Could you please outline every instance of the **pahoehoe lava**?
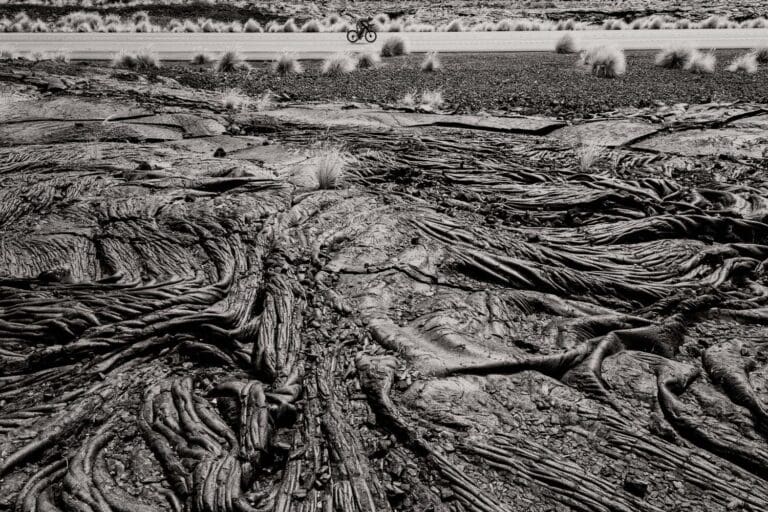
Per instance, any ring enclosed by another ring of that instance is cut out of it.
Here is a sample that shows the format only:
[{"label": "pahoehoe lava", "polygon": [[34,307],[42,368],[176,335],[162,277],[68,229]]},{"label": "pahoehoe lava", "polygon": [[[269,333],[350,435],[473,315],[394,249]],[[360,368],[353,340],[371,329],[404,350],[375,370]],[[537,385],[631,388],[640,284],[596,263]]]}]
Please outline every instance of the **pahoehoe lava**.
[{"label": "pahoehoe lava", "polygon": [[[768,194],[759,160],[699,157],[617,148],[610,165],[582,171],[570,146],[547,135],[449,128],[444,126],[324,128],[275,120],[265,113],[232,117],[216,108],[211,93],[159,86],[129,94],[104,80],[97,98],[88,87],[0,106],[0,237],[0,509],[28,512],[443,511],[576,511],[768,510],[767,337]],[[343,144],[356,158],[343,189],[317,190],[308,185],[313,175],[312,143],[319,138]],[[239,135],[226,134],[236,122]]]}]

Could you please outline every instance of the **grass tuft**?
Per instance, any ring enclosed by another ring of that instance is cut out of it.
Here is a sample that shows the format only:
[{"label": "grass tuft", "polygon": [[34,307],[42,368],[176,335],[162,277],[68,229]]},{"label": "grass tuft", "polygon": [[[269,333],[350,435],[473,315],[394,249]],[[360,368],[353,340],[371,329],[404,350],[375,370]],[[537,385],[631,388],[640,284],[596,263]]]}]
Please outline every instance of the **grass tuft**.
[{"label": "grass tuft", "polygon": [[256,20],[250,19],[244,24],[243,32],[254,33],[259,33],[263,32],[261,25]]},{"label": "grass tuft", "polygon": [[684,68],[685,70],[695,74],[710,74],[714,73],[716,64],[716,56],[712,53],[704,53],[697,50],[693,52],[690,60],[686,64]]},{"label": "grass tuft", "polygon": [[400,36],[393,36],[385,40],[381,48],[381,57],[392,57],[406,55],[410,53],[407,40]]},{"label": "grass tuft", "polygon": [[427,53],[425,58],[421,65],[421,70],[425,72],[433,72],[438,71],[442,69],[442,65],[438,53],[435,51],[431,51]]},{"label": "grass tuft", "polygon": [[339,52],[328,57],[323,61],[321,70],[322,74],[334,76],[350,73],[356,69],[357,63],[351,54],[346,52]]},{"label": "grass tuft", "polygon": [[761,47],[753,49],[752,52],[755,56],[757,63],[762,64],[768,64],[768,46],[763,46],[765,47]]},{"label": "grass tuft", "polygon": [[749,74],[753,74],[757,71],[758,65],[757,59],[755,53],[748,53],[734,59],[726,69],[730,72],[741,72]]},{"label": "grass tuft", "polygon": [[334,189],[342,182],[347,161],[346,155],[337,147],[330,147],[323,150],[318,160],[315,174],[318,182],[318,188],[323,190]]},{"label": "grass tuft", "polygon": [[583,53],[579,64],[589,70],[593,75],[603,78],[615,78],[623,75],[626,71],[626,59],[623,50],[612,46],[596,46],[584,52]]},{"label": "grass tuft", "polygon": [[381,58],[378,53],[372,52],[365,52],[358,55],[357,60],[357,68],[362,69],[372,69],[377,67],[381,62]]},{"label": "grass tuft", "polygon": [[446,32],[462,32],[465,30],[462,21],[459,19],[454,19],[454,20],[450,22],[446,28]]},{"label": "grass tuft", "polygon": [[558,40],[555,46],[555,52],[561,54],[569,54],[576,53],[578,49],[576,42],[574,38],[571,34],[566,33]]},{"label": "grass tuft", "polygon": [[210,64],[215,61],[215,57],[211,54],[206,52],[199,52],[194,55],[190,60],[191,64],[196,65],[206,65]]},{"label": "grass tuft", "polygon": [[251,103],[251,98],[238,89],[229,89],[223,93],[221,100],[224,107],[228,110],[235,112],[243,112],[247,111]]},{"label": "grass tuft", "polygon": [[302,26],[301,31],[308,33],[318,33],[323,31],[322,24],[318,20],[314,19],[309,21],[308,21]]},{"label": "grass tuft", "polygon": [[688,46],[678,46],[664,49],[657,54],[655,60],[655,65],[667,69],[684,69],[694,54],[695,50]]},{"label": "grass tuft", "polygon": [[420,105],[422,109],[423,108],[427,110],[437,110],[444,105],[444,100],[442,92],[438,90],[434,90],[432,91],[425,91],[422,93]]},{"label": "grass tuft", "polygon": [[245,61],[243,56],[237,50],[228,50],[221,55],[215,66],[215,71],[219,73],[227,73],[239,71],[246,71],[251,69],[250,65]]},{"label": "grass tuft", "polygon": [[285,52],[278,56],[278,58],[273,62],[272,67],[274,72],[282,76],[293,74],[299,74],[303,72],[303,68],[298,60],[296,55],[289,52]]},{"label": "grass tuft", "polygon": [[575,148],[576,157],[578,158],[579,167],[582,172],[586,172],[592,169],[605,155],[605,147],[593,142],[587,143],[582,142],[579,146]]}]

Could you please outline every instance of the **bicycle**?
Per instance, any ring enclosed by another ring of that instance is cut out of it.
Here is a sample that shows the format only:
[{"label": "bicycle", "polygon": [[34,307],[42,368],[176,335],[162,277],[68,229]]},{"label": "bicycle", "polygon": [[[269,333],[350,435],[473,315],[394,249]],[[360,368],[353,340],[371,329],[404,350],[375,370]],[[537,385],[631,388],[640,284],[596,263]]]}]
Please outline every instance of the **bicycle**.
[{"label": "bicycle", "polygon": [[353,44],[362,39],[369,43],[375,42],[377,38],[377,33],[368,23],[358,22],[357,27],[348,31],[346,35],[348,41]]}]

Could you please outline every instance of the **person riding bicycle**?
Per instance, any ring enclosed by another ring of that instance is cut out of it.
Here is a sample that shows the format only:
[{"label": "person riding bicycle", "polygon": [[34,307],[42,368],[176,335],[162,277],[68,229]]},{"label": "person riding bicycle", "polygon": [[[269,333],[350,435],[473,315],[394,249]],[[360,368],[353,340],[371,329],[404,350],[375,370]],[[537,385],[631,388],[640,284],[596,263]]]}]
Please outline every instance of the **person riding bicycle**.
[{"label": "person riding bicycle", "polygon": [[374,19],[370,16],[366,18],[359,18],[356,23],[356,27],[359,33],[365,30],[373,32],[373,29],[371,23]]}]

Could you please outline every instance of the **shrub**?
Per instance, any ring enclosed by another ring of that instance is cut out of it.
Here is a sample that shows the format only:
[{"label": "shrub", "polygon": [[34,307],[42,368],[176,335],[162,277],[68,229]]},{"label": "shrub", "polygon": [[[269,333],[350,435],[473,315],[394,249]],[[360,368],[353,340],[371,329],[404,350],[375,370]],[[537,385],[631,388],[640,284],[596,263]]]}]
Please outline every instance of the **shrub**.
[{"label": "shrub", "polygon": [[638,18],[634,20],[629,24],[629,28],[633,30],[639,30],[644,28],[646,24],[647,20],[646,18]]},{"label": "shrub", "polygon": [[17,58],[18,58],[18,54],[14,49],[8,48],[0,48],[0,61],[9,60],[13,60]]},{"label": "shrub", "polygon": [[427,53],[425,58],[421,65],[421,70],[426,72],[430,72],[439,71],[442,67],[442,65],[437,52],[436,51],[432,51]]},{"label": "shrub", "polygon": [[291,74],[299,74],[303,72],[303,69],[295,54],[287,52],[283,53],[273,62],[272,67],[273,71],[278,74],[283,76]]},{"label": "shrub", "polygon": [[576,26],[576,21],[572,18],[565,20],[560,20],[556,25],[554,30],[561,31],[570,31],[575,30]]},{"label": "shrub", "polygon": [[322,74],[331,75],[339,75],[349,73],[355,70],[357,62],[352,56],[351,54],[344,52],[339,52],[328,57],[323,61],[321,70]]},{"label": "shrub", "polygon": [[252,104],[254,106],[256,111],[261,111],[268,110],[274,108],[275,98],[271,91],[266,91],[258,97],[256,99]]},{"label": "shrub", "polygon": [[764,64],[768,63],[768,46],[763,47],[756,48],[752,50],[752,51],[755,56],[756,61],[760,64]]},{"label": "shrub", "polygon": [[69,63],[71,59],[71,53],[67,50],[59,50],[50,54],[50,60],[59,63]]},{"label": "shrub", "polygon": [[282,27],[282,32],[291,33],[296,32],[300,31],[299,30],[294,20],[291,18],[286,21]]},{"label": "shrub", "polygon": [[462,22],[460,19],[456,19],[452,21],[451,21],[447,27],[446,26],[446,31],[449,32],[462,32],[464,31],[464,27]]},{"label": "shrub", "polygon": [[200,27],[194,22],[190,20],[185,20],[183,26],[183,31],[187,33],[191,33],[198,32],[200,31]]},{"label": "shrub", "polygon": [[432,91],[423,91],[421,98],[421,107],[430,110],[437,110],[443,105],[444,101],[443,97],[442,92],[438,90]]},{"label": "shrub", "polygon": [[497,31],[512,31],[513,27],[513,23],[511,20],[507,19],[503,19],[496,24],[495,29]]},{"label": "shrub", "polygon": [[204,52],[200,52],[195,54],[190,61],[192,65],[207,65],[214,62],[215,58],[211,54]]},{"label": "shrub", "polygon": [[665,24],[664,19],[658,16],[652,16],[645,25],[644,28],[648,29],[657,30],[663,29]]},{"label": "shrub", "polygon": [[583,143],[574,149],[579,163],[580,171],[585,172],[591,170],[597,162],[603,158],[605,153],[605,148],[599,144],[593,143],[589,143],[585,144]]},{"label": "shrub", "polygon": [[749,21],[748,26],[748,28],[768,28],[768,20],[762,17],[759,17]]},{"label": "shrub", "polygon": [[246,32],[253,33],[261,33],[263,30],[261,26],[256,20],[250,19],[245,23],[244,28],[245,33]]},{"label": "shrub", "polygon": [[152,69],[159,69],[161,66],[161,62],[158,55],[150,49],[143,49],[136,53],[135,56],[137,67],[139,69],[145,70]]},{"label": "shrub", "polygon": [[581,64],[587,68],[594,75],[603,78],[615,78],[622,75],[626,72],[626,60],[623,50],[610,46],[598,46],[590,49],[583,54]]},{"label": "shrub", "polygon": [[323,151],[317,162],[316,175],[319,189],[332,189],[337,187],[343,178],[344,171],[346,164],[346,159],[339,148],[335,147],[330,147]]},{"label": "shrub", "polygon": [[411,24],[405,27],[405,31],[410,32],[435,32],[435,28],[433,25],[421,23]]},{"label": "shrub", "polygon": [[701,22],[701,28],[706,29],[719,29],[728,28],[729,24],[729,19],[717,15],[713,15]]},{"label": "shrub", "polygon": [[377,67],[381,61],[381,57],[377,53],[371,52],[366,52],[358,55],[357,60],[357,67],[360,69],[368,69]]},{"label": "shrub", "polygon": [[381,48],[381,57],[392,57],[410,54],[407,42],[403,37],[398,36],[394,36],[385,40]]},{"label": "shrub", "polygon": [[556,53],[563,54],[569,54],[576,53],[578,49],[576,42],[572,35],[568,34],[564,34],[556,43],[555,48]]},{"label": "shrub", "polygon": [[340,22],[341,20],[340,16],[338,14],[334,13],[335,14],[331,14],[327,19],[327,22],[329,26],[335,25],[336,24]]},{"label": "shrub", "polygon": [[215,71],[221,73],[227,73],[250,69],[250,65],[246,63],[243,56],[237,50],[228,50],[223,53],[217,62],[215,67]]},{"label": "shrub", "polygon": [[228,110],[240,112],[247,110],[251,102],[250,98],[238,89],[231,89],[226,91],[221,98],[223,106]]},{"label": "shrub", "polygon": [[317,20],[313,19],[314,20],[307,21],[302,27],[300,31],[310,33],[317,33],[322,32],[322,27],[321,23]]},{"label": "shrub", "polygon": [[243,24],[238,21],[233,21],[225,26],[225,31],[231,33],[239,33],[243,32]]},{"label": "shrub", "polygon": [[685,70],[695,74],[711,74],[715,72],[716,58],[713,53],[703,53],[699,51],[694,51],[691,56],[690,60],[686,64],[684,68]]},{"label": "shrub", "polygon": [[206,33],[211,33],[220,32],[220,29],[218,25],[211,20],[206,20],[202,25],[202,31]]},{"label": "shrub", "polygon": [[381,13],[379,14],[378,14],[374,17],[374,21],[381,25],[383,25],[387,24],[390,20],[389,16],[387,14]]},{"label": "shrub", "polygon": [[532,25],[530,21],[528,20],[518,20],[514,23],[513,27],[513,31],[531,31],[532,29]]},{"label": "shrub", "polygon": [[682,20],[678,20],[675,24],[675,28],[680,29],[690,29],[692,26],[690,20],[686,19],[680,19]]},{"label": "shrub", "polygon": [[657,54],[655,60],[655,64],[656,66],[668,69],[683,69],[693,56],[694,51],[691,47],[685,46],[678,46],[664,49]]},{"label": "shrub", "polygon": [[134,12],[131,16],[131,21],[136,24],[140,23],[141,22],[149,22],[150,17],[147,11],[138,11]]},{"label": "shrub", "polygon": [[111,61],[111,66],[115,68],[121,68],[133,70],[138,68],[138,62],[135,54],[128,52],[122,49],[120,52],[114,55]]},{"label": "shrub", "polygon": [[748,53],[733,60],[727,68],[728,71],[733,72],[743,72],[749,74],[756,73],[758,65],[757,59],[754,53]]},{"label": "shrub", "polygon": [[411,92],[406,93],[400,101],[401,105],[405,106],[406,107],[414,107],[416,104],[416,92],[413,91]]}]

